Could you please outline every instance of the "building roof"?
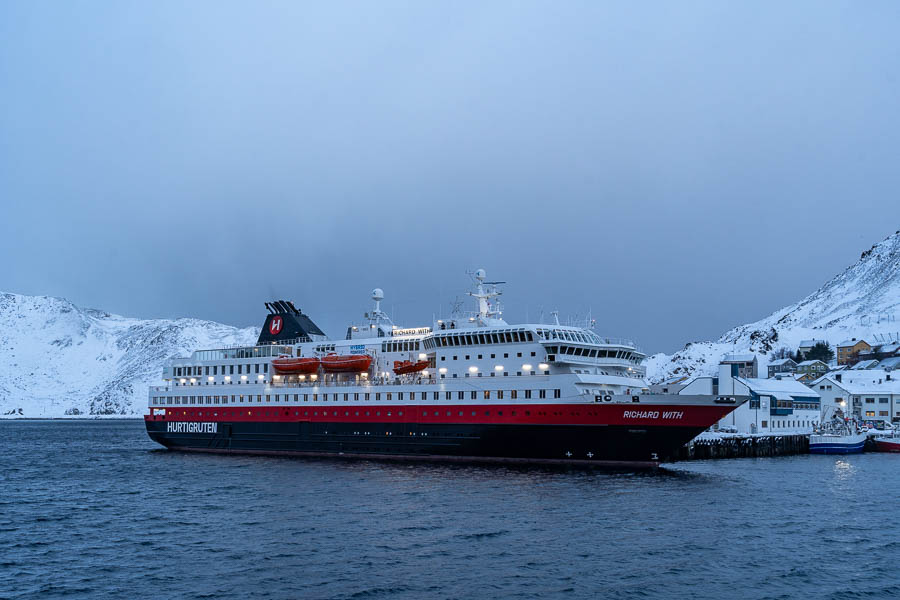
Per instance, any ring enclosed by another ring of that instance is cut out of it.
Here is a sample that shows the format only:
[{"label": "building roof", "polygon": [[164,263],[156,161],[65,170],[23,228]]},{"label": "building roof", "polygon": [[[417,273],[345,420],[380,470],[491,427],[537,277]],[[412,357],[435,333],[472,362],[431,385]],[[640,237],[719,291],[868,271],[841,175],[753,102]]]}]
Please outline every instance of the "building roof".
[{"label": "building roof", "polygon": [[723,358],[721,362],[725,363],[738,362],[753,362],[757,360],[756,355],[752,354],[726,354]]},{"label": "building roof", "polygon": [[769,363],[769,366],[781,366],[786,364],[790,362],[796,364],[792,359],[788,358],[781,358],[783,359],[778,359],[773,361]]},{"label": "building roof", "polygon": [[792,378],[773,379],[747,378],[735,378],[749,387],[751,391],[759,395],[774,395],[778,398],[778,394],[808,398],[811,397],[820,398],[819,394],[810,388]]},{"label": "building roof", "polygon": [[896,356],[883,359],[878,365],[879,369],[891,370],[896,369],[900,366],[900,357]]},{"label": "building roof", "polygon": [[816,359],[812,360],[805,360],[798,364],[798,368],[800,366],[811,366],[817,363],[819,363],[826,366],[827,368],[827,364],[823,361]]},{"label": "building roof", "polygon": [[838,344],[838,347],[850,347],[854,346],[859,343],[864,343],[868,344],[865,340],[853,338],[854,339],[845,340]]},{"label": "building roof", "polygon": [[850,394],[858,395],[867,394],[900,394],[900,379],[893,377],[889,380],[890,373],[882,370],[863,370],[859,371],[846,371],[842,373],[842,380],[838,381],[830,374],[819,379],[828,379],[834,384]]},{"label": "building roof", "polygon": [[828,343],[824,340],[813,339],[811,340],[802,340],[799,345],[800,348],[807,347],[812,348],[818,343]]},{"label": "building roof", "polygon": [[861,370],[873,368],[874,366],[878,365],[878,361],[874,359],[864,360],[857,363],[850,368],[853,370]]}]

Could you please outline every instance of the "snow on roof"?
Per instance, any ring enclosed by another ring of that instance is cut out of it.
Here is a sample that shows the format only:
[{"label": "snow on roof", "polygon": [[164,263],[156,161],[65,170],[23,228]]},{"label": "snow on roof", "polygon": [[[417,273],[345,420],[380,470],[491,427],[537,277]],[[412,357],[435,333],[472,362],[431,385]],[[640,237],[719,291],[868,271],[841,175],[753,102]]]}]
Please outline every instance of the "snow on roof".
[{"label": "snow on roof", "polygon": [[820,397],[818,393],[805,385],[791,378],[776,379],[746,378],[735,378],[748,386],[755,393],[761,395],[767,395],[786,394],[791,396],[810,397]]},{"label": "snow on roof", "polygon": [[811,339],[813,340],[801,340],[799,347],[801,348],[806,347],[813,348],[816,344],[821,343],[828,343],[824,340]]},{"label": "snow on roof", "polygon": [[828,379],[849,393],[857,395],[866,394],[900,394],[900,379],[893,377],[889,380],[890,373],[882,370],[862,370],[858,371],[845,371],[842,375],[842,380],[838,381],[830,374],[820,379]]},{"label": "snow on roof", "polygon": [[856,370],[870,369],[871,368],[878,364],[878,361],[874,359],[864,360],[857,363],[850,368]]},{"label": "snow on roof", "polygon": [[881,346],[880,352],[888,352],[892,353],[900,349],[900,344],[896,343],[892,343]]},{"label": "snow on roof", "polygon": [[722,360],[723,363],[732,362],[752,362],[756,360],[756,356],[753,354],[726,354]]},{"label": "snow on roof", "polygon": [[845,340],[838,344],[838,347],[851,347],[859,343],[868,343],[864,341],[866,340],[853,338],[854,339]]},{"label": "snow on roof", "polygon": [[805,360],[798,364],[798,366],[810,366],[817,363],[826,364],[823,361],[816,359],[812,360]]},{"label": "snow on roof", "polygon": [[794,362],[792,359],[788,358],[783,358],[771,362],[770,361],[769,366],[781,366],[788,363],[789,362]]},{"label": "snow on roof", "polygon": [[884,369],[896,369],[900,364],[900,357],[891,357],[882,360],[878,365],[879,368]]}]

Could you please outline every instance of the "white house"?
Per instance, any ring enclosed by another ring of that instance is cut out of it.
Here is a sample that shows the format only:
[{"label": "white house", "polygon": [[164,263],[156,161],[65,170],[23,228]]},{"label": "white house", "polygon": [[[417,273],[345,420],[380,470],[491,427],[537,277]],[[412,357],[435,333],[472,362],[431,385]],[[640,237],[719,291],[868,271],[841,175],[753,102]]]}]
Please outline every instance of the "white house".
[{"label": "white house", "polygon": [[829,419],[836,413],[862,420],[880,420],[890,422],[900,422],[900,381],[896,375],[891,372],[880,370],[856,370],[851,369],[836,373],[830,373],[808,384],[822,399],[822,419]]},{"label": "white house", "polygon": [[739,377],[739,365],[722,362],[719,366],[719,377],[697,377],[681,390],[681,394],[743,395],[752,397],[750,401],[742,405],[717,423],[714,429],[733,428],[739,433],[756,433],[811,432],[812,428],[820,422],[820,398],[817,392],[790,377],[767,379]]}]

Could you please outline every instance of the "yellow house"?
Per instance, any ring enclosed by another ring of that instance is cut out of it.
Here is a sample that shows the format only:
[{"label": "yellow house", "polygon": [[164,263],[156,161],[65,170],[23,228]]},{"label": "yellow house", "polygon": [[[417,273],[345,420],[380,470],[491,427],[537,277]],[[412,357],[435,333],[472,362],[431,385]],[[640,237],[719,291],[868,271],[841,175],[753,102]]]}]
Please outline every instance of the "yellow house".
[{"label": "yellow house", "polygon": [[863,340],[852,339],[844,341],[837,345],[836,350],[837,365],[845,365],[854,364],[858,359],[858,354],[863,351],[868,352],[873,348]]}]

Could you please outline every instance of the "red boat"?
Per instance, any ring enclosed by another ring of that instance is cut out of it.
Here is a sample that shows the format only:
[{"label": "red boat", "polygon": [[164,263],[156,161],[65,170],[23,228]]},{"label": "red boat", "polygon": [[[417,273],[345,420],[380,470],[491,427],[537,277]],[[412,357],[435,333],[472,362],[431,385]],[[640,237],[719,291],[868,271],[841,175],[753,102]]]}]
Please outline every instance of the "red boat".
[{"label": "red boat", "polygon": [[405,360],[403,361],[394,361],[393,371],[398,375],[403,375],[422,371],[428,367],[429,363],[427,360],[423,360],[416,362]]},{"label": "red boat", "polygon": [[893,436],[889,437],[877,437],[874,439],[877,451],[881,452],[900,453],[900,436]]},{"label": "red boat", "polygon": [[317,372],[320,364],[319,358],[313,357],[299,357],[295,358],[287,357],[280,357],[273,360],[272,364],[275,371],[280,374],[312,374]]},{"label": "red boat", "polygon": [[329,354],[321,359],[321,365],[324,371],[333,373],[338,372],[363,372],[368,370],[372,361],[372,357],[367,354],[353,354],[345,355]]}]

